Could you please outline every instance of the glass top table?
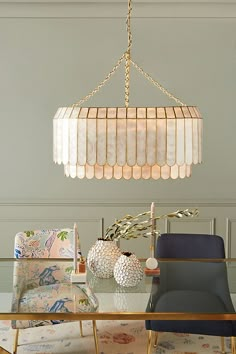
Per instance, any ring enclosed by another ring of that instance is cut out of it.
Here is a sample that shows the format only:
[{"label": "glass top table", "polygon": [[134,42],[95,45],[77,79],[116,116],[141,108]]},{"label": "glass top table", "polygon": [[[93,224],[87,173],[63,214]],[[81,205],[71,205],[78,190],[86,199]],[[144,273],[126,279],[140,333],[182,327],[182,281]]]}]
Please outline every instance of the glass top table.
[{"label": "glass top table", "polygon": [[[157,259],[160,270],[160,275],[148,275],[144,274],[143,278],[136,287],[123,287],[117,284],[114,278],[104,279],[97,278],[87,269],[87,285],[98,300],[98,310],[94,312],[80,312],[75,309],[70,312],[50,312],[46,310],[38,312],[34,310],[29,312],[22,311],[17,307],[11,307],[17,289],[18,293],[32,289],[34,286],[39,287],[46,284],[39,284],[32,279],[43,269],[63,269],[65,275],[61,281],[68,284],[69,293],[73,294],[73,288],[77,285],[70,282],[70,272],[73,266],[73,259],[14,259],[6,258],[0,260],[0,319],[25,320],[35,319],[46,320],[98,320],[119,319],[142,320],[146,319],[211,320],[236,320],[236,314],[234,310],[236,306],[236,259],[195,259],[191,260],[181,259]],[[155,301],[160,294],[172,291],[189,291],[197,293],[207,286],[213,295],[219,286],[223,298],[231,297],[233,307],[230,311],[226,310],[215,311],[204,307],[200,309],[194,308],[189,309],[182,307],[167,306],[164,311],[155,311]],[[76,300],[71,294],[71,303]],[[146,261],[142,260],[143,269]]]}]

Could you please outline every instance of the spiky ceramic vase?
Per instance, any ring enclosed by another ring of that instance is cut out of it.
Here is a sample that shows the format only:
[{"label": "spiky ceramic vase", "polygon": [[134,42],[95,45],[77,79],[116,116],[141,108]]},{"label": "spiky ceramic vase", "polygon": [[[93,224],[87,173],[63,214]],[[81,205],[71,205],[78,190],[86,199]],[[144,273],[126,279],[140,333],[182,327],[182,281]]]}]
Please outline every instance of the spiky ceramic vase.
[{"label": "spiky ceramic vase", "polygon": [[133,254],[129,252],[123,252],[123,253],[119,258],[116,263],[114,269],[114,277],[117,283],[122,286],[126,287],[130,287],[135,286],[140,282],[143,277],[143,270],[140,262],[137,257]]},{"label": "spiky ceramic vase", "polygon": [[[128,301],[126,296],[127,294],[127,290],[123,287],[119,285],[118,285],[114,292],[113,297],[114,305],[117,311],[122,312],[127,312],[129,309]],[[134,299],[130,300],[133,301],[133,300]]]},{"label": "spiky ceramic vase", "polygon": [[121,251],[113,241],[101,239],[98,239],[94,245],[91,248],[88,253],[87,259],[87,263],[88,267],[93,274],[97,277],[102,278],[108,278],[113,277],[114,271],[114,267],[118,259],[121,255]]}]

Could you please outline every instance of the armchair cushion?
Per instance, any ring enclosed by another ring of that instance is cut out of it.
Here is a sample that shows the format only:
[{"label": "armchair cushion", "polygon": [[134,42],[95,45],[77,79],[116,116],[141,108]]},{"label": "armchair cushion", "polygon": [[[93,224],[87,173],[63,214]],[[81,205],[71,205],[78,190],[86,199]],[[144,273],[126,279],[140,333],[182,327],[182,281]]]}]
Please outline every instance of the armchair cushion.
[{"label": "armchair cushion", "polygon": [[[43,312],[75,312],[95,312],[98,308],[98,301],[87,284],[73,284],[70,282],[71,262],[64,261],[58,262],[52,259],[47,260],[34,259],[30,260],[16,261],[14,269],[14,284],[12,312]],[[37,326],[41,326],[51,324],[57,324],[65,321],[33,321],[29,320],[19,321],[12,321],[12,328],[25,328]]]},{"label": "armchair cushion", "polygon": [[[49,312],[47,313],[56,312],[95,312],[98,307],[98,302],[95,296],[87,285],[83,284],[57,283],[55,284],[44,285],[34,288],[25,290],[21,295],[18,306],[18,311],[22,313],[26,312],[27,313],[35,312],[42,313]],[[66,321],[54,320],[50,321],[34,320],[25,320],[23,321],[13,321],[12,326],[15,328],[25,328],[37,326],[41,326],[51,324],[57,324]]]}]

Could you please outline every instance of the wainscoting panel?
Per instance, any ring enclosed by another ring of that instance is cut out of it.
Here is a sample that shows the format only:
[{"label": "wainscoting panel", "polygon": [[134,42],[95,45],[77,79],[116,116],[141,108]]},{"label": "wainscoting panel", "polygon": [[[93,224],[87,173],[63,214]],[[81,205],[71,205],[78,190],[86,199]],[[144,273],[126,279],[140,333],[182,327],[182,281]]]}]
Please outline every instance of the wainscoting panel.
[{"label": "wainscoting panel", "polygon": [[236,219],[232,219],[228,218],[226,220],[226,231],[227,229],[226,237],[226,241],[227,249],[226,249],[228,257],[232,258],[236,258],[236,235],[235,237],[236,231]]},{"label": "wainscoting panel", "polygon": [[[15,234],[20,231],[39,229],[67,227],[72,227],[75,221],[78,225],[83,254],[87,255],[88,250],[98,237],[102,236],[107,227],[114,223],[115,219],[119,219],[128,214],[132,215],[136,215],[142,212],[150,210],[150,205],[147,201],[132,203],[125,201],[121,203],[104,203],[94,202],[88,203],[44,201],[38,202],[37,201],[30,203],[25,202],[7,203],[0,203],[0,233],[1,241],[4,246],[0,248],[0,257],[13,257],[14,240]],[[225,242],[226,254],[230,257],[236,257],[236,207],[235,203],[228,203],[224,202],[210,203],[205,202],[197,203],[189,201],[186,204],[174,202],[160,203],[156,202],[156,215],[160,215],[170,213],[182,209],[192,209],[197,208],[199,211],[199,216],[193,218],[189,218],[161,220],[156,224],[161,233],[167,232],[203,233],[216,234],[223,236]],[[148,257],[150,253],[150,239],[141,237],[136,239],[128,240],[120,239],[120,246],[123,251],[130,251],[135,253],[139,257]]]},{"label": "wainscoting panel", "polygon": [[207,219],[209,218],[203,218],[195,217],[197,218],[185,219],[180,219],[182,220],[176,219],[172,219],[166,220],[166,231],[172,233],[197,233],[214,234],[215,232],[215,218]]}]

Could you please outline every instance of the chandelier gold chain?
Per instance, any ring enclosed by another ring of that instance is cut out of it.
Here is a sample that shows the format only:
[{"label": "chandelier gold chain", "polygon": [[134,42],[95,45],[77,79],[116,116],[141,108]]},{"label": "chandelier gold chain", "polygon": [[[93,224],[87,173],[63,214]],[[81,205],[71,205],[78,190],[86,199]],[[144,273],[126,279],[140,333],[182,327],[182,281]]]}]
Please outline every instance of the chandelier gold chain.
[{"label": "chandelier gold chain", "polygon": [[132,44],[132,40],[131,25],[131,20],[132,4],[132,0],[128,0],[128,10],[126,22],[126,28],[128,35],[128,43],[127,52],[130,52]]},{"label": "chandelier gold chain", "polygon": [[140,72],[143,76],[155,86],[163,93],[178,104],[182,106],[188,106],[172,94],[166,89],[157,81],[155,80],[136,63],[131,59],[131,51],[132,41],[131,24],[132,0],[128,0],[128,10],[126,22],[126,28],[128,35],[128,46],[126,51],[119,59],[116,64],[112,69],[107,75],[104,80],[100,82],[98,86],[94,89],[87,95],[76,103],[73,104],[73,107],[80,106],[85,102],[95,95],[110,79],[117,70],[121,64],[125,58],[125,107],[127,108],[129,105],[130,81],[130,64],[132,64],[136,70]]},{"label": "chandelier gold chain", "polygon": [[117,70],[121,64],[125,57],[125,53],[126,54],[125,52],[119,59],[116,64],[112,69],[107,75],[104,80],[100,82],[100,84],[87,95],[83,98],[78,101],[78,102],[73,104],[72,106],[75,107],[80,106],[85,102],[88,100],[98,92],[110,79]]},{"label": "chandelier gold chain", "polygon": [[128,3],[128,10],[126,22],[126,27],[128,35],[128,45],[127,50],[125,54],[125,106],[126,108],[129,106],[129,102],[130,82],[130,68],[131,50],[132,42],[131,23],[131,13],[132,9],[131,0],[129,0]]},{"label": "chandelier gold chain", "polygon": [[132,60],[130,60],[133,66],[148,80],[155,86],[159,88],[161,92],[162,92],[166,95],[171,99],[173,99],[176,103],[181,105],[182,106],[187,106],[186,104],[182,102],[179,98],[176,97],[172,94],[166,89],[157,81],[155,80],[147,73],[136,63]]},{"label": "chandelier gold chain", "polygon": [[127,108],[129,105],[129,99],[130,81],[130,53],[128,50],[125,54],[125,107]]}]

